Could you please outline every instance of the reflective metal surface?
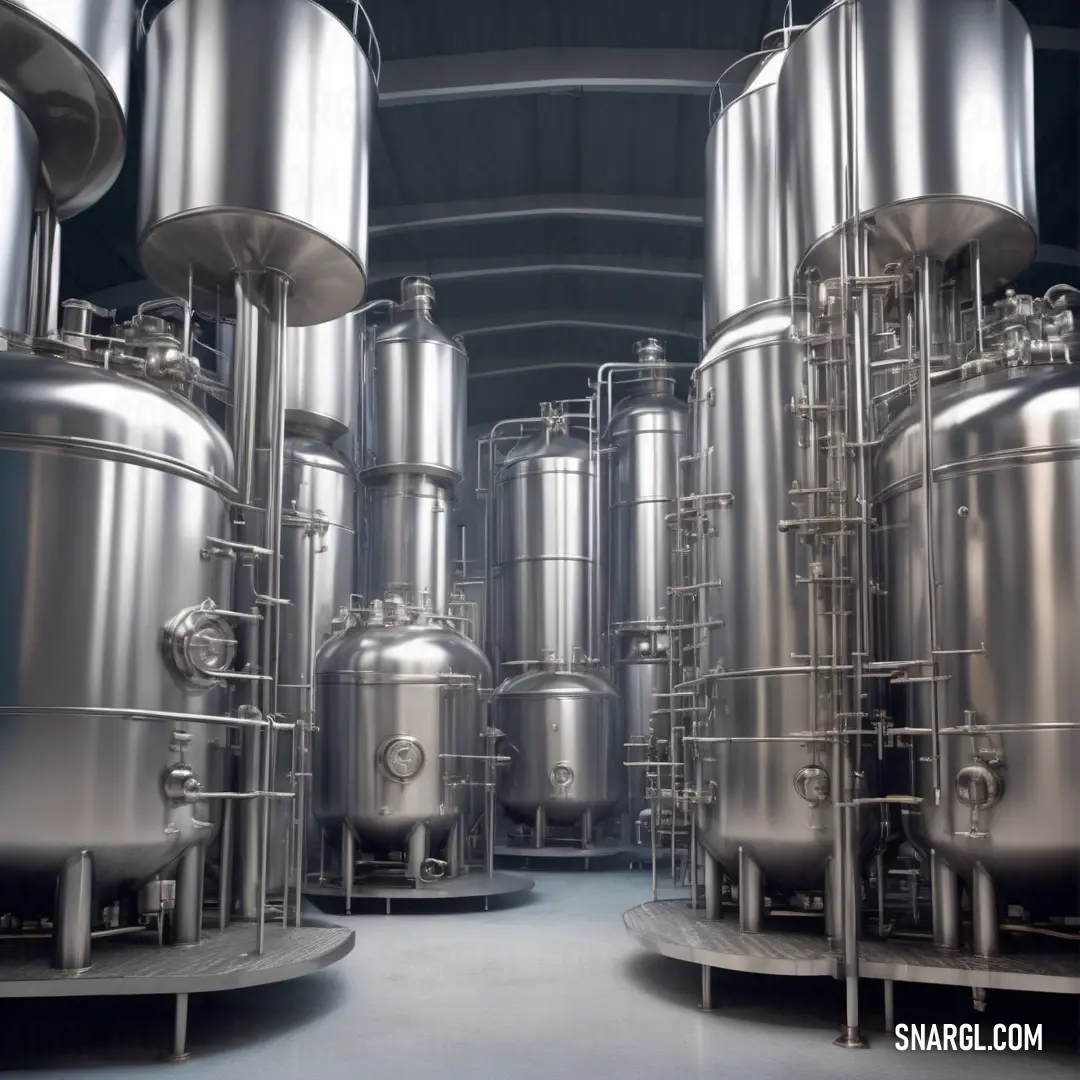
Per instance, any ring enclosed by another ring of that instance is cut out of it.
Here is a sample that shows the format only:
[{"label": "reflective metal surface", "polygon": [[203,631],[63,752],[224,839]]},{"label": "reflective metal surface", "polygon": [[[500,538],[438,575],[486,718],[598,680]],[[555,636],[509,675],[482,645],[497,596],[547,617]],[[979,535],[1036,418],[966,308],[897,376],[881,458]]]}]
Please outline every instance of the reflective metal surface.
[{"label": "reflective metal surface", "polygon": [[548,825],[563,826],[576,824],[589,812],[594,824],[602,820],[625,794],[626,786],[622,747],[624,735],[617,693],[605,680],[591,673],[538,670],[507,680],[497,689],[493,701],[496,728],[506,736],[498,745],[499,752],[512,758],[510,764],[497,773],[497,798],[510,819],[533,825],[538,809],[542,809]]},{"label": "reflective metal surface", "polygon": [[310,436],[330,444],[357,426],[361,365],[361,317],[347,316],[341,319],[310,327],[290,328],[287,337],[285,408],[286,425],[291,431]]},{"label": "reflective metal surface", "polygon": [[685,453],[687,406],[673,395],[672,379],[660,377],[632,385],[631,393],[615,407],[605,438],[611,448],[609,509],[606,520],[610,541],[610,619],[614,628],[655,624],[668,619],[671,583],[671,532],[666,518],[675,511],[679,490],[680,459]]},{"label": "reflective metal surface", "polygon": [[845,100],[845,26],[855,15],[858,164],[861,214],[874,216],[870,270],[877,272],[901,253],[924,253],[942,261],[952,258],[971,240],[982,240],[984,288],[989,291],[1013,278],[1030,264],[1036,252],[1037,220],[1034,169],[1033,55],[1029,29],[1019,11],[1006,0],[881,0],[853,3],[847,0],[831,7],[790,48],[778,82],[781,132],[778,159],[779,178],[791,233],[791,263],[817,266],[825,277],[835,276],[839,266],[839,238],[834,232],[843,219],[843,112]]},{"label": "reflective metal surface", "polygon": [[[483,654],[462,635],[422,619],[409,624],[356,626],[333,637],[318,654],[318,727],[313,808],[322,827],[335,839],[345,824],[365,851],[398,851],[418,826],[425,826],[432,841],[446,837],[466,804],[469,789],[446,781],[471,776],[473,763],[452,755],[483,753],[481,704],[477,689],[491,686],[491,668]],[[450,674],[472,680],[457,686]]]},{"label": "reflective metal surface", "polygon": [[[356,546],[353,533],[357,484],[352,466],[327,446],[310,439],[293,436],[286,439],[283,501],[286,508],[282,540],[282,595],[292,602],[282,613],[279,671],[278,708],[284,719],[290,722],[301,719],[315,677],[310,665],[318,648],[331,636],[333,619],[347,605],[354,588]],[[272,814],[268,888],[273,895],[280,891],[285,871],[285,840],[293,809],[291,802],[277,801],[271,808]],[[275,790],[290,791],[293,766],[292,739],[286,735],[278,740],[278,757],[275,768]]]},{"label": "reflective metal surface", "polygon": [[785,53],[778,51],[767,57],[753,72],[743,92],[728,104],[714,121],[705,146],[705,270],[703,292],[706,341],[711,342],[718,328],[729,318],[757,304],[789,295],[791,273],[782,246],[782,217],[778,212],[776,160],[777,96],[776,84]]},{"label": "reflective metal surface", "polygon": [[445,614],[450,593],[450,573],[452,558],[450,539],[452,489],[421,476],[395,475],[367,488],[367,520],[369,555],[368,583],[374,597],[380,597],[391,591],[404,590],[412,601],[420,605],[428,601],[433,611]]},{"label": "reflective metal surface", "polygon": [[[792,667],[794,657],[809,654],[809,590],[797,581],[810,573],[806,549],[793,534],[779,532],[778,522],[792,515],[790,489],[808,484],[810,450],[806,445],[807,430],[796,417],[782,414],[783,404],[799,395],[805,376],[804,348],[791,338],[787,304],[756,321],[761,341],[727,351],[721,339],[699,366],[693,412],[695,492],[734,496],[728,503],[707,509],[692,549],[699,618],[705,623],[702,667],[732,672]],[[742,742],[702,746],[704,780],[716,782],[716,801],[701,808],[700,842],[734,877],[738,874],[738,849],[746,847],[771,883],[780,888],[821,888],[832,847],[833,800],[814,806],[801,797],[793,784],[797,771],[810,764],[833,769],[825,744]],[[812,726],[809,677],[773,675],[714,682],[710,694],[713,736],[774,739]]]},{"label": "reflective metal surface", "polygon": [[[306,326],[342,317],[362,301],[366,287],[369,143],[376,97],[375,81],[367,56],[348,28],[324,8],[307,0],[174,0],[152,23],[145,46],[147,70],[138,225],[140,257],[149,278],[162,289],[186,296],[191,268],[198,297],[213,306],[218,294],[231,299],[233,271],[272,268],[292,278],[288,308],[290,325]],[[197,116],[200,137],[184,137]],[[259,116],[275,116],[273,125],[254,122]]]},{"label": "reflective metal surface", "polygon": [[4,180],[0,187],[0,329],[22,334],[28,331],[29,278],[35,202],[39,168],[37,140],[32,127],[22,112],[11,100],[0,93],[0,159],[3,163]]},{"label": "reflective metal surface", "polygon": [[589,610],[595,572],[591,532],[593,487],[596,477],[587,443],[552,427],[515,448],[506,457],[494,480],[496,535],[493,548],[497,665],[540,660],[547,650],[568,666],[577,648],[588,654],[596,647],[590,639]]},{"label": "reflective metal surface", "polygon": [[[164,626],[186,608],[212,598],[222,609],[231,607],[231,566],[227,560],[204,557],[208,537],[227,535],[228,515],[222,484],[232,478],[232,456],[221,432],[184,399],[96,367],[7,351],[0,356],[0,485],[8,512],[0,537],[5,574],[0,612],[0,694],[3,706],[141,709],[215,714],[225,711],[220,690],[196,691],[183,683],[162,646]],[[4,717],[5,749],[0,761],[0,904],[9,912],[50,910],[57,872],[70,854],[90,850],[99,903],[138,886],[209,834],[207,805],[178,805],[166,796],[162,775],[178,760],[172,723],[88,715],[36,713]],[[185,759],[206,788],[221,791],[219,768],[226,739],[218,728],[192,723]]]},{"label": "reflective metal surface", "polygon": [[[946,678],[938,691],[941,729],[986,725],[986,735],[941,735],[943,802],[934,806],[929,738],[915,739],[916,794],[924,796],[920,815],[908,817],[920,842],[970,882],[977,862],[996,880],[1004,902],[1073,911],[1080,881],[1080,842],[1075,825],[1080,809],[1080,730],[1047,730],[1046,725],[1074,723],[1080,675],[1071,644],[1080,630],[1074,587],[1078,579],[1076,490],[1080,477],[1080,374],[1064,365],[999,372],[945,386],[934,394],[935,517],[933,530],[938,586],[938,631],[941,650],[978,650],[985,643],[985,653],[942,656],[938,669]],[[878,457],[881,576],[887,593],[885,650],[889,660],[917,659],[927,654],[927,624],[921,583],[924,577],[921,426],[915,409],[907,411],[889,430]],[[924,685],[897,691],[897,719],[915,727],[928,727],[928,693]]]},{"label": "reflective metal surface", "polygon": [[413,278],[402,281],[402,300],[393,323],[378,333],[375,351],[373,379],[374,411],[371,445],[373,455],[365,482],[370,483],[374,477],[389,473],[417,473],[455,483],[464,473],[468,357],[461,345],[447,337],[432,320],[435,293],[426,279]]},{"label": "reflective metal surface", "polygon": [[[666,741],[670,736],[670,714],[665,711],[669,702],[667,695],[671,689],[669,649],[671,641],[666,633],[628,635],[620,643],[621,655],[617,656],[614,668],[614,683],[621,697],[627,742],[641,743],[641,747],[627,748],[624,757],[625,761],[645,761],[647,756],[644,747],[652,738]],[[634,818],[648,805],[645,799],[646,769],[632,766],[628,771],[631,813]]]},{"label": "reflective metal surface", "polygon": [[18,102],[37,132],[45,175],[60,218],[68,218],[94,204],[112,185],[121,170],[126,148],[126,117],[135,10],[132,0],[0,0],[0,87]]}]

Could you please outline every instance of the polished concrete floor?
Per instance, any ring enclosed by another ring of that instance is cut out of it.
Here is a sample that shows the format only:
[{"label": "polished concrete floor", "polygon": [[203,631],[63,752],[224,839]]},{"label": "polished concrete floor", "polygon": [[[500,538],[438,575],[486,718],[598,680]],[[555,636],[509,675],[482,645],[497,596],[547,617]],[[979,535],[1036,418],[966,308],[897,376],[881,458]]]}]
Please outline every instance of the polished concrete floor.
[{"label": "polished concrete floor", "polygon": [[1076,1078],[1080,1071],[1076,1048],[1077,1005],[1071,1000],[991,994],[990,1010],[979,1018],[962,990],[897,987],[898,1021],[1022,1021],[1043,1023],[1048,1049],[1036,1054],[898,1053],[884,1032],[877,984],[865,987],[865,1029],[872,1045],[868,1051],[842,1051],[831,1045],[842,1006],[842,989],[830,980],[791,980],[717,973],[712,1015],[698,1011],[699,969],[642,952],[623,930],[621,913],[647,898],[648,873],[613,869],[563,872],[536,870],[537,889],[524,903],[494,911],[353,916],[357,949],[333,969],[299,982],[192,999],[188,1063],[177,1067],[159,1063],[172,1024],[170,999],[15,1001],[0,1004],[0,1069],[9,1075],[70,1080],[86,1077],[146,1078],[173,1072],[191,1079],[295,1080],[641,1080],[737,1077],[831,1080],[879,1075],[893,1079],[1015,1078]]}]

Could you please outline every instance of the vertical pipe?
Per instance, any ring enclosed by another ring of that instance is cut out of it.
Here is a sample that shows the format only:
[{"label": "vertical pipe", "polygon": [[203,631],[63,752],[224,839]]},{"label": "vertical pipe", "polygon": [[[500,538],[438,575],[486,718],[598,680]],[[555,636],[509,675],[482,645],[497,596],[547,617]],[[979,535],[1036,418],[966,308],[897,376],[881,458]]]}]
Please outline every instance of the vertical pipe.
[{"label": "vertical pipe", "polygon": [[90,851],[84,850],[68,857],[58,874],[54,918],[52,966],[66,972],[86,971],[91,965],[91,938],[93,915],[93,859]]},{"label": "vertical pipe", "polygon": [[219,930],[224,931],[230,923],[232,900],[234,815],[235,799],[224,799],[223,818],[222,817],[219,879]]},{"label": "vertical pipe", "polygon": [[539,849],[543,848],[545,844],[546,822],[546,816],[543,806],[537,806],[535,810],[534,819],[534,848]]},{"label": "vertical pipe", "polygon": [[308,786],[312,769],[311,748],[308,743],[308,732],[314,733],[316,702],[316,570],[315,557],[319,551],[318,532],[313,525],[309,534],[308,607],[307,673],[304,708],[292,736],[297,747],[294,766],[295,816],[295,834],[294,851],[296,859],[294,884],[295,902],[295,926],[301,926],[302,889],[306,874],[306,826]]},{"label": "vertical pipe", "polygon": [[[203,904],[204,868],[204,849],[201,843],[188,848],[180,860],[177,869],[175,906],[172,923],[172,943],[176,945],[198,945],[201,941]],[[226,798],[225,803],[233,801]]]},{"label": "vertical pipe", "polygon": [[764,928],[764,878],[760,867],[745,848],[740,847],[738,852],[739,884],[739,908],[740,930],[745,933],[761,933]]},{"label": "vertical pipe", "polygon": [[982,353],[984,346],[984,332],[982,303],[983,289],[981,266],[981,243],[978,239],[970,241],[968,250],[972,293],[975,336],[975,347],[978,353]]},{"label": "vertical pipe", "polygon": [[177,993],[175,997],[174,1026],[172,1052],[169,1059],[175,1063],[186,1061],[189,1056],[186,1051],[186,1046],[188,1019],[189,995],[185,993]]},{"label": "vertical pipe", "polygon": [[941,764],[937,680],[937,660],[938,652],[937,623],[936,572],[934,541],[933,445],[931,383],[933,332],[933,268],[929,256],[919,258],[919,275],[917,320],[920,360],[920,396],[922,447],[923,537],[925,564],[925,595],[929,636],[929,687],[934,797],[935,806],[941,804]]},{"label": "vertical pipe", "polygon": [[235,454],[236,481],[241,507],[248,507],[252,502],[254,485],[255,447],[256,379],[262,317],[258,298],[260,274],[238,273],[234,281],[236,316],[232,373],[232,398],[233,404],[231,442]]},{"label": "vertical pipe", "polygon": [[452,879],[458,877],[461,872],[461,843],[462,817],[458,814],[452,826],[447,843],[447,876]]},{"label": "vertical pipe", "polygon": [[706,851],[704,855],[704,865],[703,869],[705,901],[705,919],[716,920],[721,917],[721,893],[722,877],[720,867],[711,854]]},{"label": "vertical pipe", "polygon": [[654,795],[650,801],[650,841],[651,863],[651,883],[652,901],[656,901],[658,897],[657,832],[656,820],[657,816],[658,800]]},{"label": "vertical pipe", "polygon": [[355,851],[353,834],[347,825],[342,826],[342,871],[345,893],[345,914],[351,914],[351,907],[355,868]]},{"label": "vertical pipe", "polygon": [[587,849],[593,846],[593,816],[591,810],[586,810],[582,818],[581,826],[582,836],[582,847]]},{"label": "vertical pipe", "polygon": [[43,192],[39,197],[41,204],[35,213],[30,268],[27,329],[32,337],[47,337],[58,329],[60,272],[60,227],[55,211],[47,194]]}]

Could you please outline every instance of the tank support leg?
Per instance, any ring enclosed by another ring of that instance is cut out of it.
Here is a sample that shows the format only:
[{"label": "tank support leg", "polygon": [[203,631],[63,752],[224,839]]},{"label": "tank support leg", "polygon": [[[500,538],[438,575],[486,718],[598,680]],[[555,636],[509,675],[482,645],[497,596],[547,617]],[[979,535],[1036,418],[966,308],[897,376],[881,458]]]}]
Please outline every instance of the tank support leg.
[{"label": "tank support leg", "polygon": [[843,891],[838,872],[840,862],[831,856],[827,862],[824,903],[826,936],[834,947],[842,943],[843,933]]},{"label": "tank support leg", "polygon": [[224,931],[230,923],[232,913],[233,877],[233,860],[234,800],[224,800],[221,834],[219,881],[219,930]]},{"label": "tank support leg", "polygon": [[460,875],[462,867],[462,821],[459,815],[451,829],[447,844],[447,877],[454,878]]},{"label": "tank support leg", "polygon": [[762,872],[751,855],[745,849],[740,847],[739,852],[739,908],[740,930],[746,933],[760,933],[764,928],[764,880]]},{"label": "tank support leg", "polygon": [[704,852],[704,881],[705,903],[705,918],[710,919],[719,919],[721,915],[721,904],[722,876],[719,864],[708,852]]},{"label": "tank support leg", "polygon": [[354,837],[346,824],[342,833],[342,874],[345,891],[345,914],[351,914],[351,908],[355,868]]},{"label": "tank support leg", "polygon": [[582,849],[587,849],[593,846],[593,818],[591,810],[586,810],[582,818],[581,824],[582,844]]},{"label": "tank support leg", "polygon": [[421,870],[428,857],[429,839],[429,832],[426,825],[420,824],[415,827],[409,835],[407,843],[407,858],[406,877],[417,883],[421,882]]},{"label": "tank support leg", "polygon": [[701,1007],[702,1011],[711,1011],[713,1007],[712,998],[712,968],[707,965],[701,965]]},{"label": "tank support leg", "polygon": [[543,807],[537,807],[535,812],[534,823],[534,832],[533,845],[535,849],[540,849],[544,847],[546,840],[545,834],[546,830],[545,812]]},{"label": "tank support leg", "polygon": [[320,829],[320,851],[319,874],[318,880],[320,884],[324,884],[326,880],[325,871],[326,842],[326,829]]},{"label": "tank support leg", "polygon": [[189,995],[185,993],[177,993],[175,997],[174,1024],[172,1051],[169,1060],[178,1063],[188,1060],[190,1056],[186,1050],[186,1044],[188,1020],[188,1011]]},{"label": "tank support leg", "polygon": [[84,850],[68,857],[58,874],[54,921],[53,944],[53,967],[70,972],[84,971],[91,967],[91,938],[93,915],[93,859],[90,851]]},{"label": "tank support leg", "polygon": [[180,860],[177,868],[175,909],[172,922],[172,944],[177,945],[198,945],[201,941],[204,875],[204,851],[201,844],[195,844],[187,850]]},{"label": "tank support leg", "polygon": [[936,946],[948,949],[959,949],[961,942],[960,893],[959,879],[946,862],[935,851],[931,850],[931,870],[933,939]]},{"label": "tank support leg", "polygon": [[[236,916],[243,920],[255,920],[260,910],[260,856],[262,848],[262,819],[259,799],[246,799],[239,804],[239,835],[235,855],[237,863]],[[264,752],[263,731],[258,728],[242,728],[241,733],[241,744],[239,774],[239,791],[258,791],[263,789],[261,782],[261,765]]]},{"label": "tank support leg", "polygon": [[977,956],[990,958],[999,955],[999,921],[997,907],[996,892],[992,878],[981,863],[977,863],[974,870],[972,892],[973,950]]},{"label": "tank support leg", "polygon": [[885,1028],[887,1033],[893,1033],[895,1025],[895,1003],[894,984],[893,980],[883,980],[884,998]]}]

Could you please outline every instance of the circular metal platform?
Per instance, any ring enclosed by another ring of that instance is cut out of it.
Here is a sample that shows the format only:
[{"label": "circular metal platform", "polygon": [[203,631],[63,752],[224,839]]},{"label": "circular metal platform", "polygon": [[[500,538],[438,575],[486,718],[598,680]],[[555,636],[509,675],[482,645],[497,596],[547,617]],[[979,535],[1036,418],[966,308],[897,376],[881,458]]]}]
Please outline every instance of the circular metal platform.
[{"label": "circular metal platform", "polygon": [[501,859],[513,858],[522,859],[527,867],[531,859],[543,862],[565,861],[580,864],[587,870],[592,862],[627,856],[627,849],[617,845],[608,845],[585,848],[568,843],[561,845],[557,844],[536,848],[523,844],[504,843],[494,846],[494,855]]},{"label": "circular metal platform", "polygon": [[300,978],[333,964],[351,952],[355,943],[354,930],[327,924],[296,927],[267,924],[263,955],[256,954],[256,930],[252,923],[234,923],[224,930],[205,930],[201,945],[185,947],[158,946],[156,933],[151,932],[97,939],[92,944],[92,968],[80,974],[69,974],[50,967],[50,940],[0,941],[0,998],[202,993],[250,987]]},{"label": "circular metal platform", "polygon": [[[490,878],[482,871],[467,871],[458,877],[413,887],[404,883],[401,879],[370,879],[354,884],[352,894],[353,903],[363,901],[384,901],[388,913],[393,902],[417,903],[435,903],[475,899],[484,901],[485,910],[491,898],[521,895],[532,891],[536,883],[530,878],[517,873],[495,872]],[[323,882],[311,882],[305,886],[304,895],[314,901],[333,899],[343,903],[345,899],[344,885],[330,880]]]},{"label": "circular metal platform", "polygon": [[[625,912],[623,919],[628,932],[645,947],[666,956],[711,968],[780,975],[842,977],[842,962],[822,933],[772,929],[760,934],[741,933],[736,919],[706,920],[703,910],[690,908],[686,900],[650,902]],[[928,942],[866,940],[859,943],[859,975],[870,979],[1037,992],[1080,994],[1080,953],[1072,949],[1042,949],[1034,944],[1009,948],[1004,955],[992,959],[978,958],[969,953],[941,951]]]}]

